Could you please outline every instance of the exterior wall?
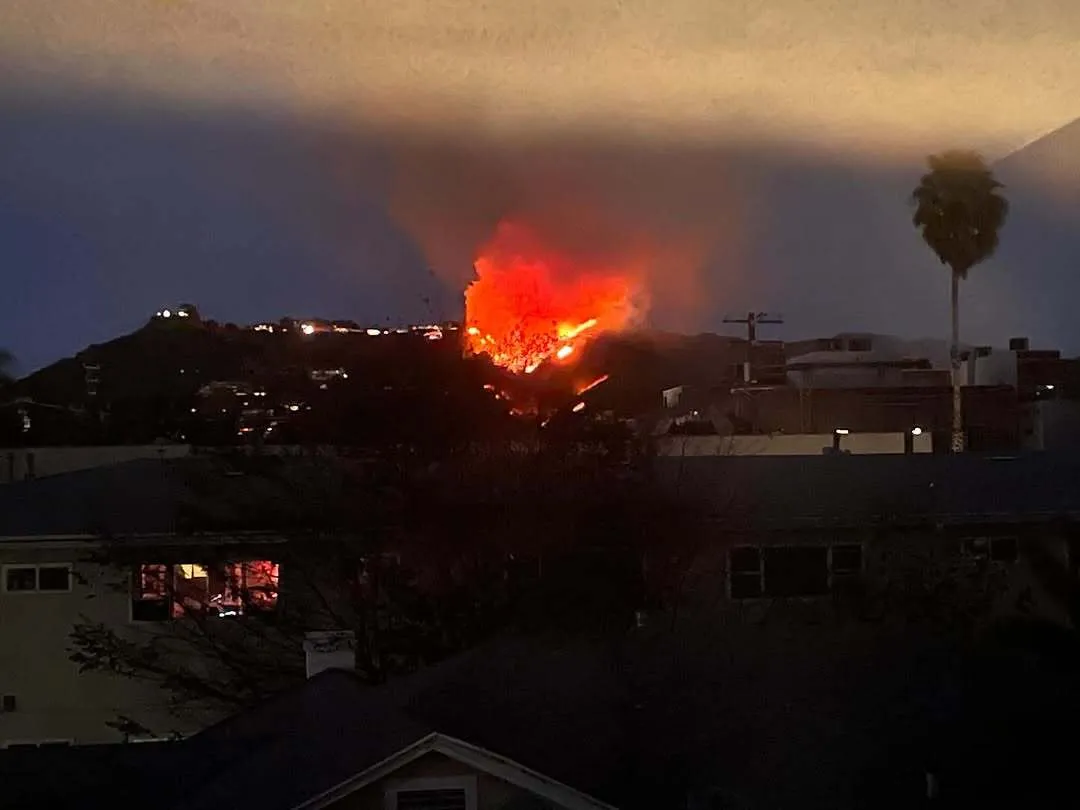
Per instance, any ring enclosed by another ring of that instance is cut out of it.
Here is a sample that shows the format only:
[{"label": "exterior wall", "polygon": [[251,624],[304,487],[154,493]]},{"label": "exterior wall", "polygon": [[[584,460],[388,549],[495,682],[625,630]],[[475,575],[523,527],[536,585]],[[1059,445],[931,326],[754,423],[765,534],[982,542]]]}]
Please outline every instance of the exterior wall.
[{"label": "exterior wall", "polygon": [[0,449],[0,484],[25,480],[32,477],[43,477],[121,463],[138,459],[153,458],[181,458],[191,454],[192,448],[187,445],[120,445],[116,446],[89,446],[16,448]]},{"label": "exterior wall", "polygon": [[1031,420],[1025,439],[1027,449],[1038,450],[1057,450],[1071,448],[1080,448],[1080,403],[1071,400],[1057,399],[1038,400],[1030,404]]},{"label": "exterior wall", "polygon": [[396,771],[391,775],[348,796],[333,805],[331,810],[385,810],[384,795],[387,788],[404,780],[419,779],[465,777],[474,777],[477,781],[477,810],[501,810],[505,808],[516,808],[536,810],[555,806],[515,786],[484,773],[479,772],[440,754],[429,753]]},{"label": "exterior wall", "polygon": [[[833,434],[780,434],[776,435],[696,436],[678,436],[674,435],[659,437],[656,442],[657,454],[663,456],[707,456],[784,455],[819,455],[833,447]],[[901,433],[852,433],[841,438],[840,446],[842,451],[854,454],[903,454],[905,450],[905,435]],[[924,433],[918,436],[912,436],[913,453],[932,453],[932,436]]]},{"label": "exterior wall", "polygon": [[16,708],[14,712],[0,712],[0,743],[67,739],[79,743],[117,742],[123,739],[121,733],[104,725],[122,715],[129,716],[161,733],[195,731],[197,726],[182,727],[166,714],[163,694],[149,683],[95,673],[79,674],[67,651],[70,628],[83,617],[113,626],[139,627],[130,623],[130,598],[125,573],[80,561],[88,549],[71,542],[67,548],[0,545],[0,565],[39,563],[73,563],[73,574],[70,593],[7,593],[0,582],[0,694],[15,696]]},{"label": "exterior wall", "polygon": [[831,365],[824,361],[817,365],[809,365],[788,369],[787,376],[791,384],[800,388],[857,388],[880,387],[898,387],[907,384],[907,369],[899,365],[875,364],[870,361],[853,361],[851,365]]},{"label": "exterior wall", "polygon": [[[717,619],[756,622],[768,616],[776,620],[786,612],[795,615],[811,613],[857,616],[862,607],[843,603],[851,590],[839,585],[840,577],[834,577],[827,593],[808,597],[772,598],[767,596],[741,599],[732,597],[731,548],[745,546],[760,548],[857,545],[862,547],[861,569],[854,581],[871,597],[892,588],[894,604],[903,606],[904,598],[896,590],[912,573],[925,578],[928,583],[948,579],[955,585],[952,606],[962,612],[965,598],[974,606],[987,594],[991,597],[985,608],[984,620],[1024,614],[1068,625],[1068,612],[1048,594],[1033,562],[1036,551],[1067,571],[1071,563],[1067,536],[1048,530],[1006,526],[941,530],[926,529],[908,530],[840,529],[794,533],[732,534],[699,557],[686,580],[685,600],[689,606],[705,606]],[[1014,561],[975,560],[963,549],[968,539],[985,536],[1017,539],[1017,555]],[[877,621],[890,621],[902,618],[899,614],[875,615],[867,627],[874,627]]]},{"label": "exterior wall", "polygon": [[976,358],[973,370],[969,369],[966,377],[974,376],[974,385],[1006,385],[1015,387],[1018,383],[1018,359],[1017,352],[1009,350],[993,350],[988,355]]},{"label": "exterior wall", "polygon": [[[830,433],[837,428],[846,428],[855,433],[899,433],[918,426],[925,432],[947,434],[951,425],[951,390],[947,387],[933,388],[927,387],[800,390],[786,387],[738,389],[720,406],[722,412],[729,411],[759,433],[780,433],[791,434]],[[1018,407],[1016,391],[1011,388],[967,388],[963,388],[964,418],[971,449],[993,449],[1016,448],[1018,439]]]}]

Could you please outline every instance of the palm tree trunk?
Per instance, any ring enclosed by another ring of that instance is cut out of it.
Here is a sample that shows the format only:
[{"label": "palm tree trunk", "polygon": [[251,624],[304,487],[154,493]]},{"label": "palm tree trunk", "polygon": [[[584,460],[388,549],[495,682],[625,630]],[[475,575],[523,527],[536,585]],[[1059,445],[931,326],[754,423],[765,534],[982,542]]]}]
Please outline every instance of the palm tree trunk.
[{"label": "palm tree trunk", "polygon": [[962,395],[960,373],[959,314],[959,286],[960,274],[954,271],[951,275],[951,341],[950,352],[952,395],[952,421],[951,452],[960,453],[964,451],[964,434],[962,412]]}]

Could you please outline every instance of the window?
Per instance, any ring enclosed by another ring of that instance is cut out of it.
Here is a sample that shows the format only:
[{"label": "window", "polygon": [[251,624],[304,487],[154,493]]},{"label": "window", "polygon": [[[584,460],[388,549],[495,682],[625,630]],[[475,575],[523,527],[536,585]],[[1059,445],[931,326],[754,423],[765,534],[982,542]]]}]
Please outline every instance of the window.
[{"label": "window", "polygon": [[822,595],[828,592],[829,582],[827,547],[820,546],[791,546],[764,548],[764,595],[771,597],[794,597]]},{"label": "window", "polygon": [[813,546],[734,547],[729,554],[730,576],[730,594],[732,599],[803,597],[826,595],[834,586],[857,577],[862,573],[862,547],[858,544],[839,544],[831,546]]},{"label": "window", "polygon": [[729,555],[731,578],[731,599],[742,599],[760,597],[763,593],[761,554],[759,549],[751,547],[738,547],[732,549]]},{"label": "window", "polygon": [[833,576],[857,575],[862,571],[862,546],[857,544],[833,545],[831,551],[830,571]]},{"label": "window", "polygon": [[396,793],[396,810],[464,810],[467,806],[467,799],[464,789],[447,788],[449,789],[415,790],[406,790]]},{"label": "window", "polygon": [[1018,538],[1014,536],[972,536],[963,538],[962,543],[962,552],[965,557],[977,561],[989,561],[1004,563],[1015,562],[1018,556]]},{"label": "window", "polygon": [[477,810],[477,782],[474,776],[461,777],[414,779],[397,781],[389,783],[385,795],[385,810]]},{"label": "window", "polygon": [[133,572],[132,595],[132,621],[162,621],[171,617],[178,618],[196,612],[220,616],[234,616],[246,613],[272,611],[278,604],[279,564],[269,561],[245,561],[210,565],[187,563],[170,565],[153,563],[141,564]]},{"label": "window", "polygon": [[64,563],[62,564],[20,565],[5,566],[3,570],[3,584],[5,592],[12,593],[51,593],[70,592],[72,565]]},{"label": "window", "polygon": [[62,592],[71,590],[71,575],[70,566],[64,565],[38,566],[38,590],[44,592]]},{"label": "window", "polygon": [[5,590],[9,592],[15,592],[36,591],[37,587],[37,570],[35,566],[10,566],[5,568]]}]

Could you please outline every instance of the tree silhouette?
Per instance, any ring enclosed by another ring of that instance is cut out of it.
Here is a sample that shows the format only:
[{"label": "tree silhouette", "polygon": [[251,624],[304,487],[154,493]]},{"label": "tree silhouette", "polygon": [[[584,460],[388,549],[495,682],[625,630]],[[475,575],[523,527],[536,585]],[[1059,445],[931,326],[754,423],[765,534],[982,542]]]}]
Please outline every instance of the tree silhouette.
[{"label": "tree silhouette", "polygon": [[14,359],[10,352],[0,349],[0,389],[12,383],[14,378],[10,370],[14,363]]},{"label": "tree silhouette", "polygon": [[[305,677],[304,636],[310,630],[345,630],[354,633],[357,675],[376,684],[470,648],[499,632],[565,635],[617,633],[634,621],[634,610],[650,603],[643,577],[645,554],[662,545],[668,558],[677,552],[684,522],[701,519],[693,509],[662,496],[639,477],[626,477],[618,460],[599,450],[586,453],[506,448],[409,470],[406,458],[347,460],[234,456],[221,468],[236,472],[227,491],[220,476],[199,466],[187,480],[190,496],[181,524],[190,535],[220,538],[203,544],[149,546],[105,538],[85,559],[111,572],[102,578],[103,589],[126,594],[156,577],[165,611],[121,628],[82,616],[69,633],[69,656],[83,670],[109,673],[160,686],[166,706],[178,717],[203,710],[218,716],[251,706]],[[235,535],[254,511],[279,527],[272,542]],[[263,577],[250,595],[252,571],[265,561],[280,564],[280,579]],[[659,574],[652,576],[653,589],[667,592]],[[204,573],[182,573],[193,564]]]},{"label": "tree silhouette", "polygon": [[964,444],[960,382],[959,315],[959,282],[966,278],[971,268],[990,257],[998,246],[1000,232],[1008,215],[1008,202],[1000,193],[1004,186],[996,180],[980,155],[967,151],[949,151],[928,157],[929,172],[923,175],[911,198],[914,208],[913,223],[921,232],[925,242],[951,271],[951,367],[953,395],[952,452],[962,452]]}]

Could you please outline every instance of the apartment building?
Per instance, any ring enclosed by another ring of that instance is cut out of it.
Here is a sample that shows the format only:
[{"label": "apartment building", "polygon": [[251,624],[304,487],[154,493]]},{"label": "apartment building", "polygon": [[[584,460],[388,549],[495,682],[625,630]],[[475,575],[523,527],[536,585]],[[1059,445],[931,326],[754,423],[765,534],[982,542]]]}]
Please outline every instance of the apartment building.
[{"label": "apartment building", "polygon": [[[70,635],[76,625],[107,627],[140,642],[197,610],[203,619],[227,622],[247,612],[276,610],[280,570],[273,551],[284,539],[272,530],[241,528],[248,519],[238,510],[239,496],[251,481],[211,459],[142,459],[11,484],[0,489],[0,746],[20,746],[109,742],[145,736],[144,728],[156,735],[189,734],[218,717],[196,705],[182,718],[169,710],[167,693],[150,681],[80,669]],[[217,514],[223,527],[205,529],[197,514]]]}]

